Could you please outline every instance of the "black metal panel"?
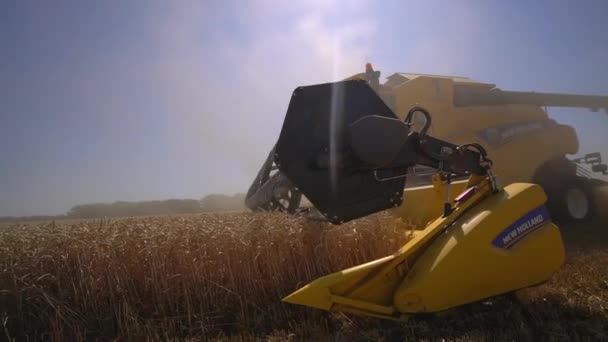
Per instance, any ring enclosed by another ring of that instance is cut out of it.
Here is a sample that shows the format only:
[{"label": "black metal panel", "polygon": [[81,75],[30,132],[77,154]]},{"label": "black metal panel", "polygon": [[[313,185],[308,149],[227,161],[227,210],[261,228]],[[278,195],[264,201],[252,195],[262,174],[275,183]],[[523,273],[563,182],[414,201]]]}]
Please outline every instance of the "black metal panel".
[{"label": "black metal panel", "polygon": [[[372,171],[354,156],[350,147],[349,125],[365,116],[373,115],[391,118],[397,118],[394,114],[370,87],[366,82],[354,80],[301,87],[297,88],[293,93],[278,142],[276,146],[276,161],[280,169],[315,206],[333,223],[340,223],[374,213],[400,204],[405,178],[379,182]],[[370,141],[383,138],[376,136],[369,136]]]}]

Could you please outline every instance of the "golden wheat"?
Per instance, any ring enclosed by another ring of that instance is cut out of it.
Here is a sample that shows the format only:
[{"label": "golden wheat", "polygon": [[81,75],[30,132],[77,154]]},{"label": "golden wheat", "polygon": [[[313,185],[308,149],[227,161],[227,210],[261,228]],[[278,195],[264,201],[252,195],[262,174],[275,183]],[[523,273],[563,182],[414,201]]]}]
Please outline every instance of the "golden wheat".
[{"label": "golden wheat", "polygon": [[383,322],[379,320],[347,317],[282,303],[281,298],[316,277],[392,253],[409,238],[407,227],[387,215],[375,215],[340,226],[277,214],[230,213],[166,217],[151,217],[9,225],[0,228],[0,318],[3,340],[168,340],[172,339],[273,340],[399,340],[408,339],[489,340],[597,340],[608,339],[608,258],[606,229],[566,229],[566,241],[581,243],[576,249],[570,248],[569,262],[545,285],[522,292],[518,302],[503,298],[487,304],[476,304],[444,314],[433,320],[416,320],[406,323]]},{"label": "golden wheat", "polygon": [[408,235],[405,227],[387,215],[378,215],[338,227],[279,214],[208,214],[160,218],[156,217],[85,221],[75,224],[14,225],[0,230],[3,301],[7,310],[3,314],[10,337],[70,337],[80,339],[121,335],[129,339],[142,336],[212,336],[220,332],[268,330],[294,319],[303,311],[281,303],[281,298],[318,276],[389,254],[402,245]]}]

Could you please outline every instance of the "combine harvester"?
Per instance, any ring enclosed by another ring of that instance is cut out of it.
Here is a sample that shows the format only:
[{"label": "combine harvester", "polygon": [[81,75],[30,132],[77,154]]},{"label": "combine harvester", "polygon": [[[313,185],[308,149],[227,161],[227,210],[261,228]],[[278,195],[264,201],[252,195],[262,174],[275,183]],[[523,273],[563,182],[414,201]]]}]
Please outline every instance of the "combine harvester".
[{"label": "combine harvester", "polygon": [[[485,148],[479,143],[454,143],[433,137],[430,130],[456,132],[431,117],[426,109],[415,105],[400,118],[367,80],[354,80],[300,87],[293,92],[279,138],[265,166],[257,180],[267,179],[261,184],[288,185],[304,196],[332,223],[338,224],[402,205],[407,174],[417,165],[435,170],[432,180],[435,191],[445,195],[439,206],[437,217],[392,255],[319,278],[286,297],[284,301],[330,311],[338,311],[389,319],[405,319],[411,315],[436,312],[543,283],[563,264],[565,256],[560,230],[552,221],[546,203],[547,197],[541,186],[530,183],[514,183],[501,187],[492,173],[492,163]],[[420,77],[395,87],[412,90],[412,98],[423,98],[420,83],[439,88],[437,97],[446,92],[453,98],[454,79]],[[543,119],[543,113],[537,111],[537,120],[553,126],[547,136],[557,140],[560,135],[562,142],[558,147],[573,152],[576,146],[568,146],[566,133],[574,140],[572,131]],[[473,120],[470,115],[481,115],[478,111],[461,109],[462,121]],[[446,102],[432,102],[421,101],[439,111]],[[509,116],[492,118],[498,126],[505,124]],[[500,95],[489,95],[487,102],[503,101]],[[539,142],[529,137],[514,146]],[[451,181],[466,176],[466,181],[457,187]],[[407,194],[409,202],[418,201],[414,192]],[[402,96],[397,106],[401,109],[408,102]],[[503,165],[505,171],[509,170],[522,177],[516,170]],[[514,110],[512,115],[524,118]],[[278,170],[267,177],[273,168]]]},{"label": "combine harvester", "polygon": [[[365,73],[355,75],[346,80],[363,80],[394,116],[404,121],[411,107],[420,106],[434,113],[432,125],[421,115],[411,118],[413,127],[426,125],[429,133],[436,137],[458,144],[473,143],[483,145],[493,157],[495,170],[505,184],[516,182],[528,182],[540,185],[548,196],[548,208],[553,217],[565,221],[588,221],[596,216],[599,207],[605,205],[605,195],[608,191],[608,184],[593,175],[608,175],[608,168],[597,151],[582,158],[570,160],[565,156],[579,153],[578,138],[573,128],[556,122],[548,117],[545,106],[589,108],[594,111],[608,109],[608,96],[599,96],[503,91],[491,84],[474,81],[467,78],[398,73],[391,75],[384,84],[379,84],[380,73],[367,64]],[[433,169],[420,165],[413,165],[408,171],[408,180],[404,185],[406,196],[405,204],[393,210],[397,215],[422,226],[441,213],[442,204],[448,195],[452,206],[456,196],[464,190],[467,183],[466,176],[451,175],[451,193],[447,194],[432,181]],[[302,192],[299,186],[295,186],[292,179],[276,167],[276,150],[273,148],[247,193],[246,204],[252,210],[279,210],[294,213],[301,209]],[[372,147],[380,143],[386,132],[379,131],[361,138]],[[344,105],[344,99],[335,97],[333,105]],[[325,115],[329,115],[332,111],[325,109]]]}]

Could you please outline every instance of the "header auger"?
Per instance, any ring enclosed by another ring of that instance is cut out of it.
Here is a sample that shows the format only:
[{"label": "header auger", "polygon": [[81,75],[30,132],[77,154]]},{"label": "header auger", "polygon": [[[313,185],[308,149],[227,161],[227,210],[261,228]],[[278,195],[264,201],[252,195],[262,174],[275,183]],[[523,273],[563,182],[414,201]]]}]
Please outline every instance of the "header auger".
[{"label": "header auger", "polygon": [[[364,79],[347,81],[300,87],[294,90],[278,141],[264,166],[270,170],[275,166],[279,173],[272,176],[283,181],[309,200],[332,224],[338,224],[377,212],[402,205],[406,177],[413,166],[420,165],[436,170],[433,180],[445,196],[438,217],[392,255],[319,278],[286,297],[284,301],[330,311],[339,311],[389,319],[404,319],[413,314],[436,312],[542,283],[561,266],[564,260],[564,249],[558,227],[552,222],[545,204],[546,196],[541,186],[528,183],[516,183],[500,188],[491,171],[492,163],[484,147],[477,143],[454,144],[430,135],[432,115],[422,107],[410,108],[403,119],[398,117]],[[452,200],[450,195],[451,179],[468,176],[464,190]],[[289,202],[286,196],[284,209],[289,210]]]}]

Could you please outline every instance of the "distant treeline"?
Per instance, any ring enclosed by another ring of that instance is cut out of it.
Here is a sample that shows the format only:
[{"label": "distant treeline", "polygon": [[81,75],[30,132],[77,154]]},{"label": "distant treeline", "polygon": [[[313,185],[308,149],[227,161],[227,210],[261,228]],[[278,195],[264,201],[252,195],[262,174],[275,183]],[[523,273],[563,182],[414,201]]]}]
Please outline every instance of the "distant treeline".
[{"label": "distant treeline", "polygon": [[65,215],[49,216],[3,217],[0,217],[0,222],[32,221],[74,218],[78,219],[85,218],[112,217],[137,216],[158,215],[185,214],[224,211],[239,211],[245,209],[244,200],[245,194],[236,194],[232,196],[220,194],[211,194],[199,200],[193,199],[175,199],[148,201],[136,201],[132,202],[124,201],[118,201],[111,203],[100,203],[76,205],[69,210]]}]

